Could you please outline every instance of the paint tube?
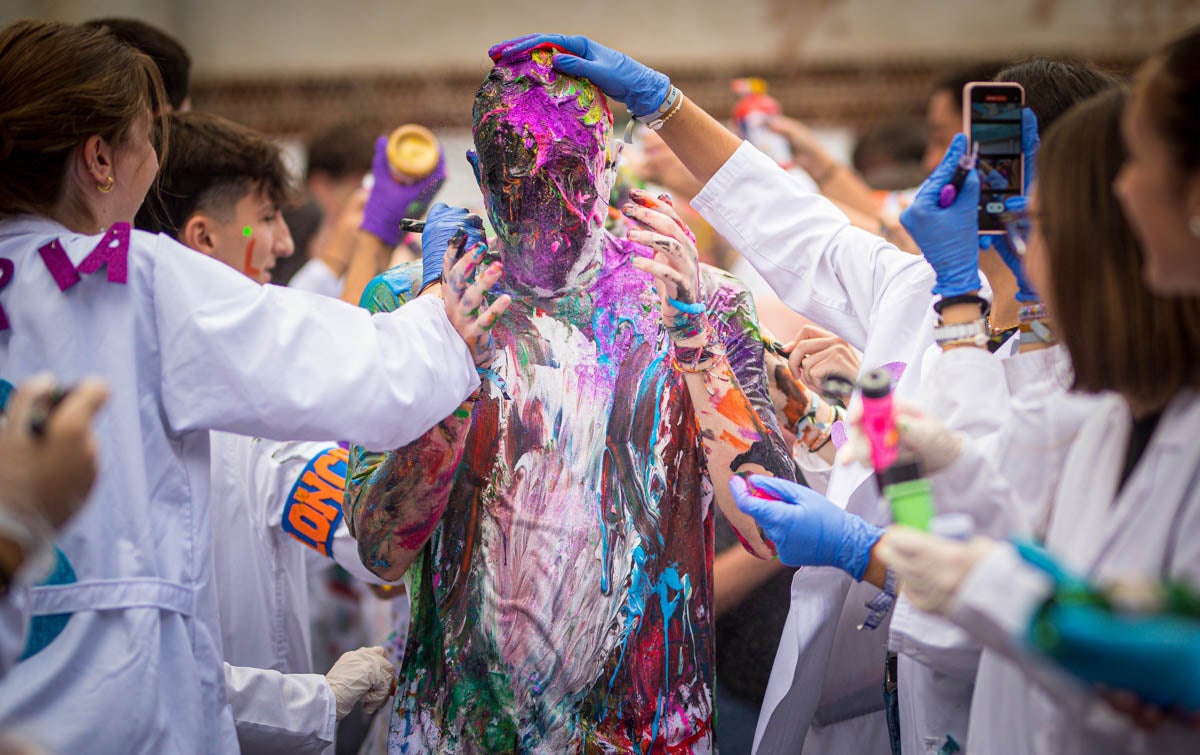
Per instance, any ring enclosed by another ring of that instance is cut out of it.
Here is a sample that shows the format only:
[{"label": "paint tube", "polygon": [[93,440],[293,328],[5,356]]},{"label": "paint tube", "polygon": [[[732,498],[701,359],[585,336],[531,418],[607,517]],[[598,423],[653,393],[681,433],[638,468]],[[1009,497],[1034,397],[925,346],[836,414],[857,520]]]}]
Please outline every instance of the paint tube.
[{"label": "paint tube", "polygon": [[899,437],[895,422],[890,373],[883,369],[876,369],[866,373],[861,382],[862,406],[862,430],[870,445],[872,463],[880,491],[889,500],[894,522],[927,531],[934,514],[930,482],[922,475],[920,466],[915,460],[899,461]]}]

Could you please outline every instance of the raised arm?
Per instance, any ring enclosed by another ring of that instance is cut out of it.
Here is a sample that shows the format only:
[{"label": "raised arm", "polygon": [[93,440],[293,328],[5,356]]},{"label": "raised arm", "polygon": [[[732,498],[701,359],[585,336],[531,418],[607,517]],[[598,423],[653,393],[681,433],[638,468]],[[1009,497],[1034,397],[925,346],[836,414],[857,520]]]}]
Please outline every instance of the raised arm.
[{"label": "raised arm", "polygon": [[717,503],[738,534],[744,546],[762,559],[774,556],[774,549],[749,516],[737,509],[727,486],[733,474],[755,472],[795,479],[795,469],[774,419],[766,383],[762,342],[758,337],[753,305],[748,293],[730,295],[732,284],[706,298],[692,235],[666,198],[655,199],[639,189],[630,194],[637,205],[625,206],[627,216],[645,226],[630,231],[629,239],[646,244],[656,252],[655,259],[635,258],[633,265],[654,276],[661,297],[663,323],[671,339],[675,367],[684,377],[692,402]]}]

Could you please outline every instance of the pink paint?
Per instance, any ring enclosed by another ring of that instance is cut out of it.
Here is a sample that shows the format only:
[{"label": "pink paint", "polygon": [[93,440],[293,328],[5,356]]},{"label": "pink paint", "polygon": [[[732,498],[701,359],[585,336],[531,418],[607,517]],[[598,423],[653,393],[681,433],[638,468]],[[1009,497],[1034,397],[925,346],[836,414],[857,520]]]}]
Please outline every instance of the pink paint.
[{"label": "pink paint", "polygon": [[81,279],[78,273],[59,240],[55,238],[49,243],[39,248],[38,252],[60,291],[65,291],[78,283]]},{"label": "pink paint", "polygon": [[883,471],[895,463],[898,453],[898,434],[896,429],[890,371],[881,368],[869,372],[862,378],[862,431],[870,444],[872,464],[876,471]]},{"label": "pink paint", "polygon": [[92,252],[78,266],[78,272],[88,274],[96,272],[102,267],[107,267],[107,281],[124,284],[127,280],[127,260],[130,243],[131,228],[129,223],[113,223]]}]

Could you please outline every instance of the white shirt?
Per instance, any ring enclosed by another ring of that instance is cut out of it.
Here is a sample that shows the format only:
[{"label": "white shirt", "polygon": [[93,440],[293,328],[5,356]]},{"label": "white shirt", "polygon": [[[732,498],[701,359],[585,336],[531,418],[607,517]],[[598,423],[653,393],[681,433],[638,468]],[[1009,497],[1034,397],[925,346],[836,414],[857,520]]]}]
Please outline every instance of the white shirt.
[{"label": "white shirt", "polygon": [[[62,291],[37,251],[57,238],[67,258],[67,271],[94,256],[99,237],[85,237],[44,218],[23,217],[0,222],[0,257],[14,262],[15,277],[0,293],[11,328],[0,334],[0,376],[15,384],[48,369],[67,386],[88,374],[108,380],[112,394],[96,423],[100,452],[100,471],[87,505],[60,534],[58,544],[79,576],[76,584],[31,589],[30,610],[35,614],[73,613],[63,632],[45,650],[14,667],[0,684],[0,721],[59,751],[174,753],[236,752],[237,742],[227,701],[213,573],[209,504],[209,430],[310,441],[339,436],[379,450],[405,445],[453,411],[479,384],[468,350],[451,327],[439,300],[419,301],[380,317],[340,302],[252,282],[235,271],[163,237],[133,231],[129,251]],[[128,267],[121,283],[122,257]]]}]

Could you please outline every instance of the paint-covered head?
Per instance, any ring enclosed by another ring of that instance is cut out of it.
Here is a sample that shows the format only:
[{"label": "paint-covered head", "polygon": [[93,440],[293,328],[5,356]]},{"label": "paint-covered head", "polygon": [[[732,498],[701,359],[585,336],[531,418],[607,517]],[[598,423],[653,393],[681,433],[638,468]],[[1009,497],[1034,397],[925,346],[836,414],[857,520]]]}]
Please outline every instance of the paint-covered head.
[{"label": "paint-covered head", "polygon": [[480,87],[474,102],[473,130],[477,156],[473,158],[489,216],[505,251],[505,274],[531,287],[552,291],[564,287],[595,252],[601,240],[617,158],[612,146],[612,116],[602,93],[587,80],[566,76],[551,68],[552,50],[538,50],[501,57]]}]

